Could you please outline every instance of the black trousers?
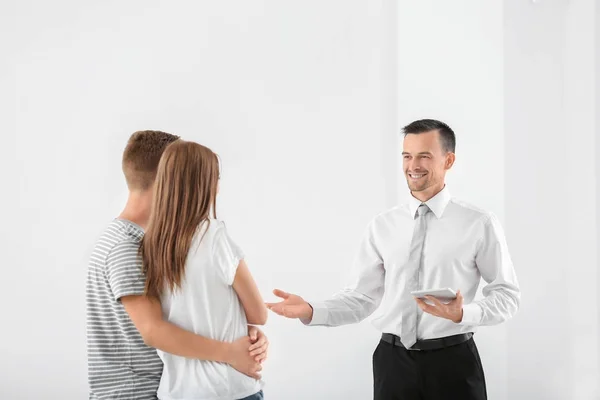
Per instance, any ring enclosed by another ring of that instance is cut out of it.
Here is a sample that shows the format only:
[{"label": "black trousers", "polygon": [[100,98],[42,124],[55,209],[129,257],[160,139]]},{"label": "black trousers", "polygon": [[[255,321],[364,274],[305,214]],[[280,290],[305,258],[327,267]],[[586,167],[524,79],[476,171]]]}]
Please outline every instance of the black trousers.
[{"label": "black trousers", "polygon": [[471,339],[463,343],[437,350],[423,351],[407,350],[403,347],[395,346],[384,341],[380,342],[373,355],[374,393],[374,400],[487,400],[484,372],[475,342]]}]

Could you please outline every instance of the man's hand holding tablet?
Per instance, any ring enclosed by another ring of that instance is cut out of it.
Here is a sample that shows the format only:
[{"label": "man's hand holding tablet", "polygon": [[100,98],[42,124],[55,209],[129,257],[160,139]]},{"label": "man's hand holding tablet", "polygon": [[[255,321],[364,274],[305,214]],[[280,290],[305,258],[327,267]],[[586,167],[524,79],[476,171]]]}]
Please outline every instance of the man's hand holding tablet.
[{"label": "man's hand holding tablet", "polygon": [[462,309],[463,303],[463,298],[459,290],[455,292],[453,289],[447,288],[442,288],[438,289],[430,289],[415,291],[411,292],[420,308],[425,312],[438,317],[451,320],[456,323],[462,322],[463,313]]}]

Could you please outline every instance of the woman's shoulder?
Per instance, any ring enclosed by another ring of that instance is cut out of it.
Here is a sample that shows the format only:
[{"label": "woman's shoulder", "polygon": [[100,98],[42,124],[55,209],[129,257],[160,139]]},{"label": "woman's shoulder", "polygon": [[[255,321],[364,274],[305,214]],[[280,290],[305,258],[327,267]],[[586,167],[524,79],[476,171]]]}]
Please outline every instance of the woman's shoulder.
[{"label": "woman's shoulder", "polygon": [[226,225],[224,221],[221,219],[210,218],[206,223],[208,231],[217,232],[221,231],[226,229]]},{"label": "woman's shoulder", "polygon": [[227,229],[227,224],[222,220],[216,219],[212,219],[206,222],[206,226],[202,242],[211,250],[213,254],[217,254],[227,259],[227,262],[232,261],[227,258],[233,257],[237,260],[235,264],[237,267],[237,262],[243,258],[243,252],[236,242],[232,240]]},{"label": "woman's shoulder", "polygon": [[204,223],[202,228],[199,233],[200,236],[204,236],[205,238],[209,238],[213,239],[226,234],[226,225],[224,221],[220,219],[211,218]]},{"label": "woman's shoulder", "polygon": [[212,218],[202,223],[198,228],[194,236],[192,244],[192,249],[196,252],[200,249],[206,249],[212,252],[225,235],[225,223],[221,220]]}]

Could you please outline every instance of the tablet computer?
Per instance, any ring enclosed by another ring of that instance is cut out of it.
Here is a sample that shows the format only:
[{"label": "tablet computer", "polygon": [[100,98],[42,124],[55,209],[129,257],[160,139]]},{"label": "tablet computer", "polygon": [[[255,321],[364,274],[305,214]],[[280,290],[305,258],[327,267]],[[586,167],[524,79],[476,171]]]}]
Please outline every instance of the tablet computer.
[{"label": "tablet computer", "polygon": [[414,291],[411,292],[411,295],[418,298],[424,299],[426,295],[434,297],[438,299],[443,302],[448,302],[456,298],[457,294],[453,289],[447,288],[440,288],[436,289],[430,289]]}]

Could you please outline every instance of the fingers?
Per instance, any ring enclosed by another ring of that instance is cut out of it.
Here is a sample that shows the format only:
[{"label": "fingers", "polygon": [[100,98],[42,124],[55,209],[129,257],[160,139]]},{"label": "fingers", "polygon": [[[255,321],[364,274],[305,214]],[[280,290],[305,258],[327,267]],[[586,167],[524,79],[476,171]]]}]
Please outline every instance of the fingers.
[{"label": "fingers", "polygon": [[435,316],[439,316],[439,313],[437,308],[426,303],[421,299],[416,299],[418,305],[423,311],[427,313]]},{"label": "fingers", "polygon": [[[434,304],[427,304],[423,299],[415,298],[415,300],[420,308],[425,312],[434,316],[448,319],[456,322],[462,320],[462,306],[463,298],[459,290],[457,293],[457,298],[446,304],[434,297],[430,296],[425,296],[425,299]],[[456,310],[460,310],[460,318],[457,319],[457,314]]]},{"label": "fingers", "polygon": [[258,354],[263,353],[268,350],[267,349],[269,346],[269,342],[266,341],[266,340],[259,345],[261,346],[254,346],[250,347],[250,355],[253,356],[257,355]]},{"label": "fingers", "polygon": [[258,328],[257,328],[254,326],[249,326],[248,333],[249,336],[252,341],[254,342],[257,340],[258,336]]},{"label": "fingers", "polygon": [[260,363],[256,363],[254,369],[253,373],[259,378],[255,378],[257,379],[260,379],[261,377],[260,370],[261,372],[263,368],[261,364]]},{"label": "fingers", "polygon": [[289,298],[290,294],[283,291],[279,289],[274,289],[273,292],[274,295],[281,298],[285,299]]},{"label": "fingers", "polygon": [[256,349],[260,348],[268,344],[268,341],[265,336],[261,336],[257,341],[250,346],[249,351],[251,351],[251,352]]},{"label": "fingers", "polygon": [[276,308],[282,303],[265,303],[265,306],[269,309],[273,311],[275,311],[275,307]]},{"label": "fingers", "polygon": [[261,364],[257,362],[247,366],[249,367],[248,371],[245,374],[252,377],[256,379],[260,379],[261,375],[260,372],[261,372],[263,368]]},{"label": "fingers", "polygon": [[416,301],[418,306],[419,306],[424,312],[428,305],[422,300],[418,298],[415,298]]},{"label": "fingers", "polygon": [[429,301],[433,302],[436,307],[443,307],[444,305],[440,300],[435,297],[431,296],[425,296]]},{"label": "fingers", "polygon": [[268,309],[272,311],[281,316],[294,319],[300,317],[302,308],[299,306],[292,306],[286,305],[282,302],[278,303],[266,303]]},{"label": "fingers", "polygon": [[267,308],[272,311],[279,315],[283,316],[283,303],[266,303]]},{"label": "fingers", "polygon": [[456,298],[449,302],[448,305],[453,308],[462,308],[463,303],[464,299],[459,289],[457,292]]},{"label": "fingers", "polygon": [[427,308],[427,304],[422,300],[417,298],[415,298],[415,302],[416,301],[418,306],[423,310],[424,310],[426,306]]},{"label": "fingers", "polygon": [[254,327],[256,331],[256,334],[255,341],[260,341],[262,338],[262,340],[266,340],[266,337],[264,333],[260,328],[256,327]]},{"label": "fingers", "polygon": [[261,379],[261,376],[260,371],[262,371],[262,366],[260,363],[256,363],[251,370],[248,375],[253,378],[259,380],[257,379]]},{"label": "fingers", "polygon": [[463,302],[463,298],[462,294],[460,290],[457,290],[457,296],[455,300],[461,303]]},{"label": "fingers", "polygon": [[250,352],[250,356],[252,356],[253,357],[263,353],[266,352],[269,347],[267,343],[265,343],[265,344],[255,349]]},{"label": "fingers", "polygon": [[260,364],[262,364],[265,360],[266,362],[267,356],[267,352],[265,352],[260,354],[255,357],[255,361]]}]

